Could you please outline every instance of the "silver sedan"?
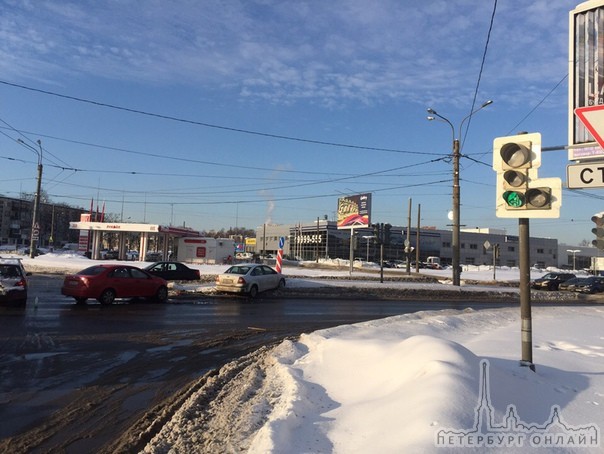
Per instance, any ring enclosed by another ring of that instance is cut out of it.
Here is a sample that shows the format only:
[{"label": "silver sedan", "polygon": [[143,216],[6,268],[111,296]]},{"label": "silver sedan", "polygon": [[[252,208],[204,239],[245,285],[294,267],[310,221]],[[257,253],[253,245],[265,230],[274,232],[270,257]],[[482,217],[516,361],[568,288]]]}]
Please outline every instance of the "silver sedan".
[{"label": "silver sedan", "polygon": [[285,279],[282,274],[278,272],[269,266],[260,264],[238,264],[230,267],[223,273],[216,277],[216,290],[222,292],[246,293],[253,298],[260,292],[285,287]]}]

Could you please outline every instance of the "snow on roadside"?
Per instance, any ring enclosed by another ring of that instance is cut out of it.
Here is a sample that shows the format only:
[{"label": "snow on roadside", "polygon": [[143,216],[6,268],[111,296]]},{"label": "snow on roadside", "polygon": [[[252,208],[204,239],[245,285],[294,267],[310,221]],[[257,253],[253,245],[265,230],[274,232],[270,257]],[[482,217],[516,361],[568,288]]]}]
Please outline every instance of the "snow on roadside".
[{"label": "snow on roadside", "polygon": [[[517,309],[422,312],[327,329],[301,336],[298,342],[287,340],[274,349],[263,352],[225,385],[224,392],[229,398],[219,398],[210,405],[193,395],[171,422],[145,449],[145,453],[238,452],[261,453],[444,452],[435,446],[436,432],[448,428],[471,429],[475,423],[480,387],[480,360],[487,357],[490,365],[490,397],[494,407],[493,420],[502,421],[508,406],[514,405],[522,421],[541,424],[547,420],[554,406],[559,406],[561,415],[568,424],[576,426],[588,424],[604,427],[604,416],[600,407],[604,402],[604,351],[601,331],[604,309],[596,307],[570,308],[534,308],[534,349],[536,372],[519,365],[520,334]],[[215,422],[211,427],[192,425],[183,415],[192,415],[204,422],[210,414]],[[598,448],[560,449],[550,447],[547,452],[598,452]],[[505,452],[527,452],[525,447],[508,448]],[[209,436],[212,442],[211,449],[199,441]]]}]

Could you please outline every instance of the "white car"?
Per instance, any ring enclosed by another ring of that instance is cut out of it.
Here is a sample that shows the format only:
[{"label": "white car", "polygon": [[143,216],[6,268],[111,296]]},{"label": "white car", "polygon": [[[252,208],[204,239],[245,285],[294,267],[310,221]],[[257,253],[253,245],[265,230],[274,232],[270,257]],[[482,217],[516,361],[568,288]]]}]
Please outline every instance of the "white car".
[{"label": "white car", "polygon": [[22,264],[20,259],[4,258],[0,258],[0,303],[15,304],[25,306],[27,300],[28,286],[27,276],[31,276],[31,273],[26,272]]},{"label": "white car", "polygon": [[285,287],[285,279],[282,274],[278,272],[269,266],[261,264],[238,264],[230,267],[223,273],[216,277],[216,290],[221,292],[246,293],[253,298],[260,292]]}]

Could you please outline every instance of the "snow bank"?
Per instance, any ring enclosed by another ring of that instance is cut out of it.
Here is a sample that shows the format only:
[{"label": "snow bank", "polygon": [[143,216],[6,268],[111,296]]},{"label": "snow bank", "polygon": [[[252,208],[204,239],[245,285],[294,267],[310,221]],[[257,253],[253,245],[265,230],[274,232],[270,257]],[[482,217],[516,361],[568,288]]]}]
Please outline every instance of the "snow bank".
[{"label": "snow bank", "polygon": [[[302,336],[296,343],[288,339],[273,349],[247,359],[237,376],[225,381],[222,396],[208,404],[201,397],[204,392],[192,396],[170,423],[144,450],[148,453],[173,452],[326,453],[401,453],[452,452],[436,445],[443,433],[475,434],[482,399],[492,406],[483,425],[499,426],[513,408],[517,427],[536,425],[550,429],[554,413],[563,419],[565,432],[553,439],[561,441],[572,427],[590,427],[599,441],[599,429],[604,426],[604,415],[599,406],[604,403],[604,350],[601,331],[604,309],[596,307],[570,308],[534,308],[534,358],[536,372],[519,365],[520,335],[518,309],[423,312],[323,330]],[[552,439],[517,428],[511,446],[500,447],[507,452],[525,452],[530,441]],[[599,452],[599,446],[565,446],[547,446],[547,452]],[[183,419],[183,415],[194,415],[199,425]],[[475,447],[476,452],[483,452],[486,446]],[[489,393],[481,395],[486,383]],[[583,437],[584,444],[595,439]]]}]

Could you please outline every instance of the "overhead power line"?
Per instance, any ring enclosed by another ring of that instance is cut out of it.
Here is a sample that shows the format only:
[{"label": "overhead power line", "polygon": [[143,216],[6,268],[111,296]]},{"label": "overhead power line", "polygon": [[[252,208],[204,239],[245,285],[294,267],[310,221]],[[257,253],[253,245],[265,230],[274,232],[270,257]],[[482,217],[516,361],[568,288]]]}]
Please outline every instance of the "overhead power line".
[{"label": "overhead power line", "polygon": [[0,84],[22,89],[47,95],[98,106],[132,113],[157,118],[199,126],[233,132],[276,139],[308,143],[326,146],[340,147],[353,149],[377,151],[408,154],[425,155],[441,155],[438,153],[430,153],[396,149],[364,146],[324,141],[268,133],[212,124],[188,119],[121,106],[58,93],[13,83],[4,80],[0,80]]}]

